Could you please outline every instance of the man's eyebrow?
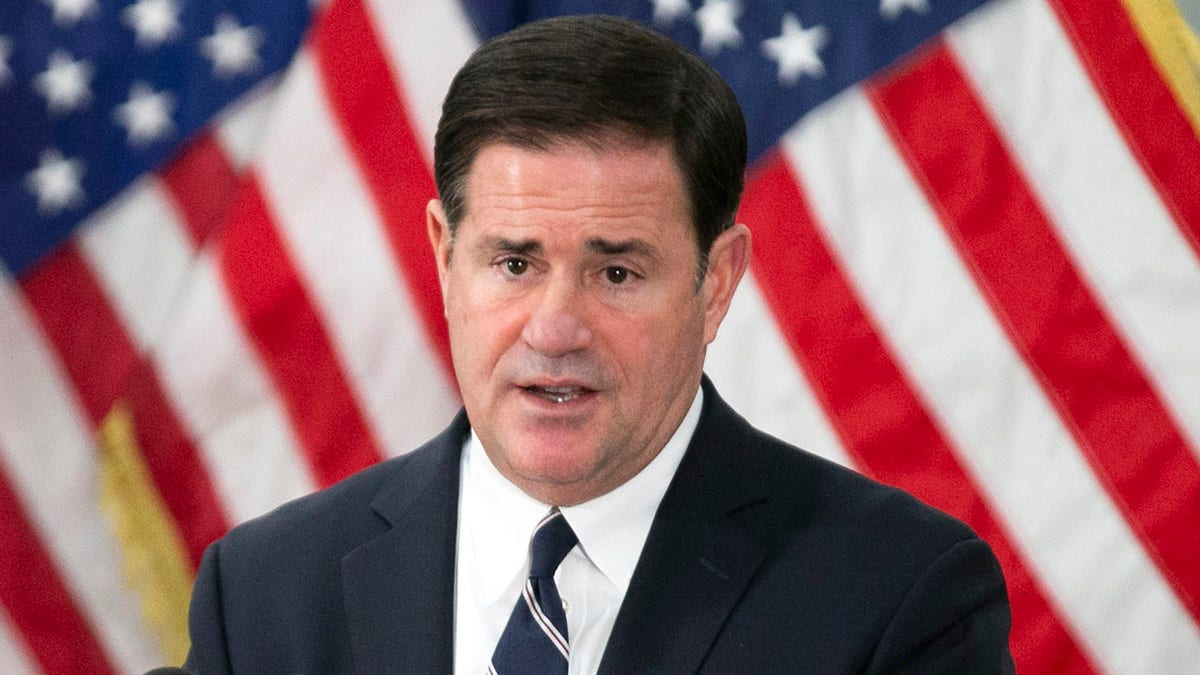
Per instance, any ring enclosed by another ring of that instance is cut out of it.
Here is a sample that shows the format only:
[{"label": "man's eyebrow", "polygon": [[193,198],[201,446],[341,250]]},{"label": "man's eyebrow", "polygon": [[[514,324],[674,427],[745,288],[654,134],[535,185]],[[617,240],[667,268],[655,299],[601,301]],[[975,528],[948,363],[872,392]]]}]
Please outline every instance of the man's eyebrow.
[{"label": "man's eyebrow", "polygon": [[487,250],[501,251],[501,252],[524,255],[535,253],[539,253],[542,249],[541,243],[532,239],[528,239],[514,240],[502,237],[492,236],[485,236],[480,243],[480,247]]},{"label": "man's eyebrow", "polygon": [[616,241],[611,241],[600,238],[591,238],[586,243],[587,249],[604,255],[636,254],[652,258],[658,257],[658,250],[643,240],[636,239]]}]

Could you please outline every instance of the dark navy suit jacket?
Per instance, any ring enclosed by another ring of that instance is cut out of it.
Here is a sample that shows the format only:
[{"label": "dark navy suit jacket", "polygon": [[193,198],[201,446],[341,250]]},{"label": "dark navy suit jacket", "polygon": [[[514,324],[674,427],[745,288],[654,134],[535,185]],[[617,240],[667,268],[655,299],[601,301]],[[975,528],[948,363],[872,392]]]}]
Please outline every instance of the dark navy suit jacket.
[{"label": "dark navy suit jacket", "polygon": [[[997,673],[1013,671],[1008,645],[1010,614],[1001,570],[989,547],[964,525],[902,493],[788,445],[753,428],[723,402],[705,378],[705,402],[698,428],[655,518],[599,668],[604,673]],[[455,554],[460,455],[469,426],[462,413],[442,434],[410,454],[381,463],[319,493],[297,500],[233,530],[206,552],[195,584],[190,613],[192,648],[186,666],[195,673],[451,673],[453,664]]]}]

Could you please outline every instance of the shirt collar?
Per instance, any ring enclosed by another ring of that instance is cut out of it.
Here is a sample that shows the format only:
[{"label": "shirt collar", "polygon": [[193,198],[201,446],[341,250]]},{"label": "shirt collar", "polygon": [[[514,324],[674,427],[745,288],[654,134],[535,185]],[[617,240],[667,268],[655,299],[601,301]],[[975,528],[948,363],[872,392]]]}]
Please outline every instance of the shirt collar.
[{"label": "shirt collar", "polygon": [[[703,393],[698,389],[690,408],[675,432],[655,458],[635,476],[610,492],[587,502],[562,509],[564,516],[575,532],[585,555],[623,595],[627,589],[657,509],[697,427],[703,402]],[[462,473],[463,523],[469,523],[468,539],[479,562],[477,584],[483,599],[498,599],[515,577],[525,574],[528,542],[536,524],[551,507],[530,497],[497,471],[472,429],[464,448]],[[612,527],[613,522],[620,522],[622,527]]]}]

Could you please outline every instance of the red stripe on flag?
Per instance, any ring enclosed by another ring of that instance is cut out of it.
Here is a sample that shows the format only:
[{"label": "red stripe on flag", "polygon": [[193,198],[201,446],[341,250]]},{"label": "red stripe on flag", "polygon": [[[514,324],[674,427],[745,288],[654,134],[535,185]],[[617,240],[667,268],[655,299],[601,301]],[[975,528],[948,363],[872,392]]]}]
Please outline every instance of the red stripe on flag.
[{"label": "red stripe on flag", "polygon": [[0,571],[0,600],[18,631],[45,673],[116,673],[92,630],[79,612],[48,553],[24,511],[4,472],[0,469]]},{"label": "red stripe on flag", "polygon": [[240,318],[276,386],[319,485],[327,486],[383,458],[343,373],[330,340],[280,237],[257,180],[246,180],[230,212],[229,221],[220,246],[220,264],[222,275]]},{"label": "red stripe on flag", "polygon": [[955,451],[908,380],[827,245],[795,177],[781,156],[774,154],[763,159],[748,184],[738,219],[754,226],[753,268],[777,322],[854,461],[879,480],[904,488],[922,500],[964,520],[992,546],[1004,570],[1014,621],[1010,640],[1019,672],[1087,673],[1095,671],[1023,561],[1019,551],[955,455]]},{"label": "red stripe on flag", "polygon": [[871,98],[985,296],[1103,483],[1193,617],[1200,619],[1200,548],[1195,547],[1195,514],[1200,514],[1200,467],[1171,415],[1075,267],[995,127],[949,50],[942,44],[870,90]]},{"label": "red stripe on flag", "polygon": [[122,400],[129,404],[136,421],[140,444],[156,484],[180,530],[193,564],[197,564],[205,547],[228,528],[224,512],[197,451],[183,431],[181,423],[169,405],[153,373],[140,366],[136,350],[93,272],[73,243],[62,247],[22,281],[20,286],[59,357],[88,415],[92,430],[96,430],[115,402]]},{"label": "red stripe on flag", "polygon": [[98,425],[122,392],[123,383],[137,362],[137,352],[92,272],[73,242],[56,250],[20,282],[21,289],[35,312],[43,329],[55,347],[93,426]]},{"label": "red stripe on flag", "polygon": [[334,2],[319,21],[313,36],[313,51],[327,100],[363,173],[373,200],[380,210],[393,251],[424,325],[425,331],[440,356],[448,374],[452,374],[448,335],[435,263],[424,225],[426,203],[437,196],[432,174],[424,156],[400,92],[398,75],[389,69],[382,47],[361,0]]},{"label": "red stripe on flag", "polygon": [[160,176],[175,206],[179,211],[194,248],[199,248],[222,223],[236,191],[238,174],[211,130],[207,130],[188,144],[181,154],[160,171]]},{"label": "red stripe on flag", "polygon": [[1130,146],[1195,252],[1200,256],[1200,139],[1156,67],[1123,5],[1119,0],[1053,0],[1050,4],[1058,14],[1082,61]]}]

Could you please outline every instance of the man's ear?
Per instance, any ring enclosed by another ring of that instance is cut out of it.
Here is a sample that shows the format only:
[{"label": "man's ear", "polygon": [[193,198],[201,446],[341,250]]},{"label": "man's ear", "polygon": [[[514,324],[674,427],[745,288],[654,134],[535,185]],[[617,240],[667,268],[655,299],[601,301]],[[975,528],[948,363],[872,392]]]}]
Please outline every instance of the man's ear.
[{"label": "man's ear", "polygon": [[714,242],[710,250],[707,270],[703,284],[705,307],[705,344],[709,344],[716,337],[718,329],[728,310],[734,293],[749,265],[751,246],[751,232],[744,224],[737,223],[720,234]]},{"label": "man's ear", "polygon": [[446,300],[447,277],[452,249],[453,239],[443,206],[439,199],[433,199],[428,202],[426,212],[428,234],[435,258],[442,294],[443,304]]}]

